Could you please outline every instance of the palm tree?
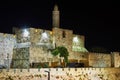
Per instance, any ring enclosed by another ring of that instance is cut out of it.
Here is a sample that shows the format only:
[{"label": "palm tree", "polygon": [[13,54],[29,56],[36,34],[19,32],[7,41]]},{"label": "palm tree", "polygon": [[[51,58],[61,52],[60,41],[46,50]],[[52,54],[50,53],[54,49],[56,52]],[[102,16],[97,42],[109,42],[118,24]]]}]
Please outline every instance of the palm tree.
[{"label": "palm tree", "polygon": [[[55,56],[59,55],[60,58],[63,57],[65,62],[65,67],[68,62],[68,59],[69,53],[66,47],[62,46],[59,46],[57,47],[53,50],[52,51],[52,55]],[[60,62],[61,64],[61,59]]]}]

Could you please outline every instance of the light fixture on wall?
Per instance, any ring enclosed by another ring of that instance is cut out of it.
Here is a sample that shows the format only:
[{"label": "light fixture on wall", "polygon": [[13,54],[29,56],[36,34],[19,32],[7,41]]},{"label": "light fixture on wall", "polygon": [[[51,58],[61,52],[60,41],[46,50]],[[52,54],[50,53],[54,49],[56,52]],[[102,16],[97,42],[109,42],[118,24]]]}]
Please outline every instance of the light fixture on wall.
[{"label": "light fixture on wall", "polygon": [[23,37],[28,37],[29,35],[29,31],[26,29],[24,29],[23,32]]},{"label": "light fixture on wall", "polygon": [[48,42],[49,38],[49,36],[47,32],[43,32],[41,35],[41,39],[40,42]]},{"label": "light fixture on wall", "polygon": [[73,39],[73,42],[78,43],[79,41],[77,36],[76,35]]}]

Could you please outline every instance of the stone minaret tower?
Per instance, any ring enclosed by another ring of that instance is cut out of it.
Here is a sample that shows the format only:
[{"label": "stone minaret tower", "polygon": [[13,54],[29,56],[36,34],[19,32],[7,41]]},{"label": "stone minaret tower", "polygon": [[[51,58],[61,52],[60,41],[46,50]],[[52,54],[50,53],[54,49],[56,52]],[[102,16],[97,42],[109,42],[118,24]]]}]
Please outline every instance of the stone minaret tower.
[{"label": "stone minaret tower", "polygon": [[59,12],[57,4],[56,6],[55,4],[54,9],[52,13],[52,25],[53,29],[54,27],[59,28],[60,24],[60,13]]}]

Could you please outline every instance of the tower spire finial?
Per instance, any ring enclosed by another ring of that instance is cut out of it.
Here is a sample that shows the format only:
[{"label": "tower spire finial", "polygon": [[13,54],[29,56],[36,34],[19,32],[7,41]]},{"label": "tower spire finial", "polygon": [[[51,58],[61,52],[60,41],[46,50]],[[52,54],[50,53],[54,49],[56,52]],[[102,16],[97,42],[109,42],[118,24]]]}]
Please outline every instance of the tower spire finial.
[{"label": "tower spire finial", "polygon": [[58,6],[59,5],[55,4],[54,9],[54,11],[58,11]]}]

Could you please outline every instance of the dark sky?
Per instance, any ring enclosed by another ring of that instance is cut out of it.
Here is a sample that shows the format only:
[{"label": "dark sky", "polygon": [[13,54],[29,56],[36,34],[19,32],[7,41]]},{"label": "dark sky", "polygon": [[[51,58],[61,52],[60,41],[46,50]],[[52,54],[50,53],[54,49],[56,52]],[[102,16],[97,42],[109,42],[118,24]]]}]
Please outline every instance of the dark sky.
[{"label": "dark sky", "polygon": [[56,4],[57,3],[59,7],[61,19],[61,26],[59,27],[69,29],[74,31],[75,35],[76,34],[86,35],[85,36],[86,41],[85,46],[88,48],[96,46],[103,47],[110,50],[111,52],[114,51],[120,51],[120,46],[119,48],[120,43],[119,34],[119,29],[120,23],[119,25],[120,19],[120,14],[118,6],[119,5],[118,2],[114,3],[113,4],[112,0],[106,1],[108,0],[87,0],[89,1],[85,0],[44,0],[34,1],[36,0],[28,1],[30,0],[24,1],[18,0],[14,1],[8,0],[9,1],[0,2],[0,32],[10,33],[12,32],[12,28],[13,26],[18,27],[23,27],[27,26],[28,27],[32,27],[46,29],[52,29],[52,11],[55,3]]}]

